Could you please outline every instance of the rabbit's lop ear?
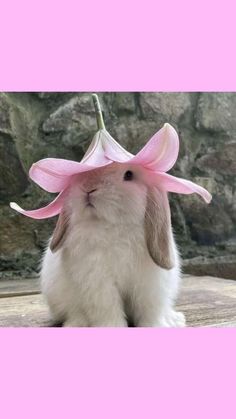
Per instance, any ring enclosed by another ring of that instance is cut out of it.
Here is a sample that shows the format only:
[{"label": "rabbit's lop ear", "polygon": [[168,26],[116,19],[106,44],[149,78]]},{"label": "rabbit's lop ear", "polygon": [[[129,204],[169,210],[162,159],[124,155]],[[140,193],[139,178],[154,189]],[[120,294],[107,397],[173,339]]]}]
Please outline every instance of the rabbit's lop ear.
[{"label": "rabbit's lop ear", "polygon": [[69,216],[65,210],[66,209],[63,209],[59,216],[55,229],[53,233],[52,239],[50,243],[50,248],[52,252],[56,252],[62,245],[65,239],[67,229],[69,225]]},{"label": "rabbit's lop ear", "polygon": [[145,219],[145,232],[147,247],[150,255],[154,262],[160,267],[168,270],[174,267],[174,260],[173,241],[171,227],[171,221],[169,205],[167,194],[153,187],[148,189]]}]

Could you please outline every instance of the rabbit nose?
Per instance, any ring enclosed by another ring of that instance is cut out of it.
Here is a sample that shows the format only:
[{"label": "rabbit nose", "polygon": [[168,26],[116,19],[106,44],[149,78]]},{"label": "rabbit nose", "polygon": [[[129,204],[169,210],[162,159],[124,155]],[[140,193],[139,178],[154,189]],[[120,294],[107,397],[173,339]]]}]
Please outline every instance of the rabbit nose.
[{"label": "rabbit nose", "polygon": [[88,195],[96,191],[98,189],[93,189],[87,192],[88,194]]}]

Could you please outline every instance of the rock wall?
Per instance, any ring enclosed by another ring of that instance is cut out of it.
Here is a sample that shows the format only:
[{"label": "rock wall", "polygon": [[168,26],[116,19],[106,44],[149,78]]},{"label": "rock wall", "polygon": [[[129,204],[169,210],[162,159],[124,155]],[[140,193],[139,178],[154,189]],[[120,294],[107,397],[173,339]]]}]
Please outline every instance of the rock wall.
[{"label": "rock wall", "polygon": [[[170,194],[173,224],[177,241],[183,258],[186,272],[198,272],[209,273],[209,267],[213,267],[210,273],[217,275],[217,263],[224,267],[222,276],[236,277],[235,267],[236,239],[236,98],[236,93],[102,93],[98,95],[102,103],[107,129],[118,141],[130,151],[136,153],[144,144],[165,122],[171,123],[178,131],[181,143],[179,159],[171,173],[194,181],[206,187],[213,195],[213,202],[208,206],[197,196],[189,196]],[[55,223],[55,219],[35,221],[15,213],[8,206],[9,201],[14,200],[26,208],[34,208],[46,204],[52,199],[52,195],[48,194],[29,181],[27,174],[32,163],[44,157],[56,157],[80,160],[97,128],[91,94],[81,93],[0,93],[0,209],[1,223],[0,246],[0,270],[4,273],[21,270],[25,272],[37,271],[41,254]]]}]

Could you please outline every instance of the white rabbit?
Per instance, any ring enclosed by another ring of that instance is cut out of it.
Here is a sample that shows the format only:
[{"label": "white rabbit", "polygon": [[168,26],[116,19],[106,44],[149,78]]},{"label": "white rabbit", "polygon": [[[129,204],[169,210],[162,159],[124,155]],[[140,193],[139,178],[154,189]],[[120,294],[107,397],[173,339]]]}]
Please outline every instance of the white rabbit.
[{"label": "white rabbit", "polygon": [[178,327],[186,325],[184,315],[175,311],[174,306],[180,282],[180,262],[172,233],[169,207],[167,193],[149,185],[144,181],[145,175],[142,168],[133,165],[114,163],[110,165],[80,174],[75,176],[69,189],[52,238],[44,256],[41,273],[42,291],[48,303],[53,322],[62,322],[64,326],[125,327],[130,323],[138,327]]}]

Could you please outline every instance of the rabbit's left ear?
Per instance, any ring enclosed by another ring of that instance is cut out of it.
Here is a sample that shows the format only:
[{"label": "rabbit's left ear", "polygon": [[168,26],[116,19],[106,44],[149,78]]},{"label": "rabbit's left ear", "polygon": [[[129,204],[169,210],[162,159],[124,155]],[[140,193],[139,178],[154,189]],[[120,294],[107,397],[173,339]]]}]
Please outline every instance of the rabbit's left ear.
[{"label": "rabbit's left ear", "polygon": [[59,216],[55,229],[53,233],[52,239],[50,243],[50,248],[53,253],[57,251],[62,245],[66,237],[66,233],[69,225],[69,215],[65,209],[63,208]]},{"label": "rabbit's left ear", "polygon": [[154,187],[148,189],[145,219],[145,232],[147,247],[150,255],[154,262],[160,267],[168,270],[174,267],[175,261],[174,262],[173,240],[171,226],[171,221],[169,204],[167,194]]}]

